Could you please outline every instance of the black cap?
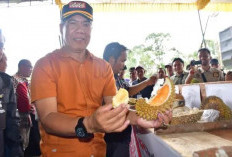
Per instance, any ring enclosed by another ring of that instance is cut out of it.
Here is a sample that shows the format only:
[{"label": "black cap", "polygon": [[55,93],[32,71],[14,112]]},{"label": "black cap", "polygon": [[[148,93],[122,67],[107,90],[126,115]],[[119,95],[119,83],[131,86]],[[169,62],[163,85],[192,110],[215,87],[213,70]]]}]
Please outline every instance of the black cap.
[{"label": "black cap", "polygon": [[174,58],[172,62],[173,63],[176,61],[178,61],[184,64],[184,61],[180,58]]},{"label": "black cap", "polygon": [[218,59],[211,59],[210,64],[218,64],[218,62],[219,64]]},{"label": "black cap", "polygon": [[62,10],[61,21],[64,22],[71,17],[75,15],[80,15],[86,18],[91,21],[93,20],[93,10],[91,6],[87,3],[83,1],[72,1],[67,4],[63,6]]}]

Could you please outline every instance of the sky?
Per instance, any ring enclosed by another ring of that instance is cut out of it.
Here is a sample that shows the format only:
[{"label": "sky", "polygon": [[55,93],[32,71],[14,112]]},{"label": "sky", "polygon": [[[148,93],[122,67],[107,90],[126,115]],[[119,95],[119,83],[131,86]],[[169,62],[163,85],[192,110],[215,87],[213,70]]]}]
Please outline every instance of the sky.
[{"label": "sky", "polygon": [[[93,15],[94,19],[91,40],[88,49],[97,56],[102,58],[103,52],[106,45],[111,42],[119,42],[131,49],[136,45],[142,44],[147,36],[152,33],[170,33],[171,37],[171,44],[184,54],[191,53],[199,49],[202,39],[202,38],[198,15],[197,11],[191,11],[187,12],[151,12],[147,13],[117,12],[98,12]],[[26,7],[17,5],[9,8],[0,6],[0,28],[2,28],[6,38],[5,51],[8,58],[8,64],[7,73],[11,75],[17,72],[17,65],[20,59],[28,59],[32,62],[33,66],[37,60],[55,49],[60,48],[59,39],[59,8],[55,5],[30,6]],[[210,17],[206,31],[205,38],[217,41],[219,41],[219,32],[231,26],[232,26],[232,12],[228,13],[221,12],[215,17]],[[208,16],[214,14],[211,12],[205,12],[201,12],[203,28],[204,29]]]}]

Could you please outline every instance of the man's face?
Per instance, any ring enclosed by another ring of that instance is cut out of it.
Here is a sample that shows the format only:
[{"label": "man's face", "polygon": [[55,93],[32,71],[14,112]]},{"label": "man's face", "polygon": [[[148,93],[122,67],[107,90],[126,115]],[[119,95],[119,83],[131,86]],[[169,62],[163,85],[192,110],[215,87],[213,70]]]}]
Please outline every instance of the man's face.
[{"label": "man's face", "polygon": [[173,70],[172,66],[167,66],[166,68],[168,73],[170,74],[168,75],[172,75],[173,74]]},{"label": "man's face", "polygon": [[179,74],[183,72],[183,68],[184,66],[182,62],[181,64],[181,62],[177,60],[177,62],[176,60],[173,64],[174,71]]},{"label": "man's face", "polygon": [[158,74],[159,79],[160,78],[164,78],[165,77],[165,73],[163,69],[159,69]]},{"label": "man's face", "polygon": [[214,68],[219,68],[219,64],[211,64],[211,67]]},{"label": "man's face", "polygon": [[112,65],[112,67],[114,74],[117,74],[124,68],[126,60],[127,60],[127,55],[126,51],[122,51],[124,52],[121,52],[121,54],[116,61],[115,59],[114,62]]},{"label": "man's face", "polygon": [[132,81],[133,79],[133,81],[137,79],[137,72],[134,68],[133,70],[130,70],[130,77]]},{"label": "man's face", "polygon": [[140,80],[144,78],[145,70],[142,68],[137,68],[137,71],[136,69],[138,77]]},{"label": "man's face", "polygon": [[24,77],[30,77],[30,76],[32,72],[33,67],[32,66],[31,62],[26,62],[25,64],[21,65],[20,69],[21,67],[21,72]]},{"label": "man's face", "polygon": [[64,45],[64,46],[72,51],[84,51],[88,45],[90,40],[92,27],[92,22],[85,18],[79,15],[74,15],[63,24],[61,26],[61,32],[63,37]]},{"label": "man's face", "polygon": [[208,66],[210,62],[211,58],[211,57],[207,51],[202,51],[198,53],[199,60],[201,60],[202,64],[202,66]]}]

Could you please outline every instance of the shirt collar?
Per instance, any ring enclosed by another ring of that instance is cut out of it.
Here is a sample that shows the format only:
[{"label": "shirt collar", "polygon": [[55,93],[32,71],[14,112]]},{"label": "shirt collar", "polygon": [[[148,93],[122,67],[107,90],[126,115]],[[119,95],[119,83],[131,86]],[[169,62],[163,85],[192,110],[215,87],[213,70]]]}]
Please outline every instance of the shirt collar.
[{"label": "shirt collar", "polygon": [[183,70],[181,74],[178,74],[176,71],[175,76],[177,77],[182,76],[180,75],[184,74],[184,72]]},{"label": "shirt collar", "polygon": [[202,72],[206,72],[211,71],[211,67],[210,66],[208,70],[204,70],[201,66],[200,69]]},{"label": "shirt collar", "polygon": [[27,78],[18,73],[17,73],[13,76],[20,82],[28,82]]},{"label": "shirt collar", "polygon": [[[71,59],[77,60],[73,57],[72,56],[71,54],[70,56],[70,53],[62,51],[63,50],[60,49],[56,50],[57,54],[62,57],[73,58]],[[94,56],[93,54],[89,52],[90,51],[86,49],[86,60],[91,60],[95,57]]]}]

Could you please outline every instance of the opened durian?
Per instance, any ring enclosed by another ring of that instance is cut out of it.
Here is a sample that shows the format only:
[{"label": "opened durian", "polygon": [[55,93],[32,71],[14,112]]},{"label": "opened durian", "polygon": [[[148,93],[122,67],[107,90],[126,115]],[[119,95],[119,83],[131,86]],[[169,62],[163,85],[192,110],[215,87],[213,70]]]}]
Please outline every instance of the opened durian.
[{"label": "opened durian", "polygon": [[178,108],[173,110],[173,116],[171,121],[171,125],[177,125],[186,124],[195,123],[199,120],[200,120],[201,117],[203,113],[203,110],[199,110],[198,108],[189,109],[188,107],[180,107]]},{"label": "opened durian", "polygon": [[229,106],[228,106],[224,103],[222,99],[216,96],[210,96],[208,97],[204,100],[203,101],[201,105],[201,109],[214,109],[220,111],[219,120],[227,120],[232,119],[232,112]]},{"label": "opened durian", "polygon": [[157,119],[157,116],[159,112],[161,113],[172,108],[172,105],[174,101],[175,97],[175,87],[173,83],[173,81],[166,77],[164,85],[158,90],[156,95],[147,101],[145,99],[141,98],[137,100],[135,108],[138,115],[143,118],[148,120],[152,120]]}]

